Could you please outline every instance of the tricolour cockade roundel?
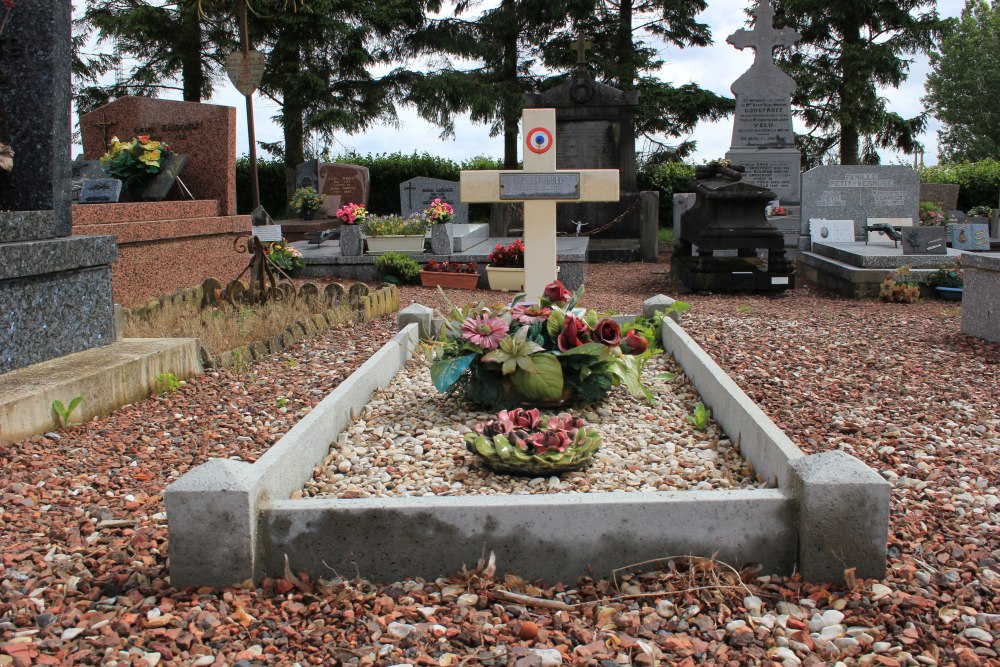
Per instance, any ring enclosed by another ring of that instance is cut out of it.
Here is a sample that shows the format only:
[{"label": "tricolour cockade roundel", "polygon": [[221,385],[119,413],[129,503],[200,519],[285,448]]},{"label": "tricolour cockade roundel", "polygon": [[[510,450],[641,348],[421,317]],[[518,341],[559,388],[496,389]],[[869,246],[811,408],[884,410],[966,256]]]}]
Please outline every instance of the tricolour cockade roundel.
[{"label": "tricolour cockade roundel", "polygon": [[528,148],[533,152],[541,154],[549,150],[553,143],[553,138],[550,132],[546,128],[538,127],[528,131],[526,140]]}]

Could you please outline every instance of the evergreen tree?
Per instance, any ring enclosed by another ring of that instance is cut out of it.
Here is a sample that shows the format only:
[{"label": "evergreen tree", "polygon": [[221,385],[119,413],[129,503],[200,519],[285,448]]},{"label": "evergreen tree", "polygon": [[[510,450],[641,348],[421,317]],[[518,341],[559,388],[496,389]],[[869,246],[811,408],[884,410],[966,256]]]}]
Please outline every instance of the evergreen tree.
[{"label": "evergreen tree", "polygon": [[667,146],[667,140],[692,132],[699,120],[719,120],[733,111],[734,101],[690,83],[676,87],[660,80],[653,74],[665,65],[653,43],[664,43],[678,47],[711,45],[712,38],[709,26],[696,20],[696,15],[707,7],[705,0],[596,0],[592,9],[579,17],[572,27],[545,43],[546,61],[553,69],[564,70],[571,66],[575,56],[571,46],[576,34],[585,35],[594,50],[587,63],[598,80],[624,91],[636,89],[640,90],[640,104],[636,116],[636,132],[647,137],[654,147],[646,157],[654,161],[683,158],[695,148],[694,142],[684,141],[678,146]]},{"label": "evergreen tree", "polygon": [[[427,74],[411,73],[407,79],[408,92],[407,101],[416,107],[421,116],[443,128],[445,136],[453,131],[454,115],[468,112],[473,122],[490,123],[491,136],[504,135],[504,168],[516,168],[517,162],[518,134],[524,93],[538,91],[542,76],[537,68],[541,61],[540,45],[551,33],[567,23],[567,16],[587,10],[592,0],[502,0],[498,6],[483,12],[477,19],[464,19],[469,4],[463,1],[454,4],[454,16],[431,21],[426,28],[413,34],[407,42],[408,53],[419,56],[433,55],[445,57],[446,63]],[[449,58],[465,61],[457,66]]]},{"label": "evergreen tree", "polygon": [[840,164],[878,163],[878,148],[889,148],[911,153],[920,148],[915,136],[925,128],[925,113],[908,119],[886,109],[887,100],[879,96],[878,87],[896,88],[905,80],[911,62],[907,56],[930,48],[933,32],[939,25],[934,0],[773,0],[777,24],[796,28],[802,35],[801,41],[789,51],[778,56],[779,65],[795,79],[798,87],[793,98],[796,112],[811,130],[805,141],[807,153],[826,154],[839,146]]},{"label": "evergreen tree", "polygon": [[950,19],[941,31],[937,46],[930,54],[931,72],[926,81],[927,96],[923,100],[928,109],[941,121],[944,127],[939,133],[939,159],[952,162],[975,161],[1000,156],[1000,110],[996,103],[1000,93],[1000,7],[995,0],[991,4],[983,0],[968,0],[959,19]]}]

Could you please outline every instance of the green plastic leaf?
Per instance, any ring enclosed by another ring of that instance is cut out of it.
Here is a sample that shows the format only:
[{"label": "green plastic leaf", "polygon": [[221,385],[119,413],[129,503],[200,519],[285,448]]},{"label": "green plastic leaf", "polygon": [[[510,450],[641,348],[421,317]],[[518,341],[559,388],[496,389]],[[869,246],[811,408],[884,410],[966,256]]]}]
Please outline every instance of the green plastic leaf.
[{"label": "green plastic leaf", "polygon": [[607,352],[607,347],[600,343],[592,342],[590,343],[586,343],[561,353],[560,356],[585,355],[601,356]]},{"label": "green plastic leaf", "polygon": [[549,400],[559,398],[563,390],[563,377],[561,365],[555,356],[548,354],[533,355],[531,359],[535,367],[535,372],[531,373],[521,369],[513,374],[512,379],[514,385],[518,392],[526,398],[533,400]]},{"label": "green plastic leaf", "polygon": [[442,393],[446,392],[470,366],[476,357],[473,353],[459,357],[438,360],[431,365],[431,376],[434,386]]},{"label": "green plastic leaf", "polygon": [[565,322],[565,314],[561,311],[554,308],[547,320],[547,330],[550,337],[554,340],[562,330]]}]

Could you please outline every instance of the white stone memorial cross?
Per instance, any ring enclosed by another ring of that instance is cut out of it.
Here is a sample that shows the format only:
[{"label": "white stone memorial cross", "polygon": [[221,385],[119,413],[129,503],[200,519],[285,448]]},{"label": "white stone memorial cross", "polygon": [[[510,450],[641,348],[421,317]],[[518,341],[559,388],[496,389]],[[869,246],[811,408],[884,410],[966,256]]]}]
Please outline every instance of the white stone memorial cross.
[{"label": "white stone memorial cross", "polygon": [[560,170],[556,168],[556,122],[554,109],[524,109],[522,117],[522,134],[524,138],[523,170],[462,171],[460,179],[460,201],[467,203],[524,203],[525,288],[528,299],[536,299],[542,295],[545,286],[556,278],[556,206],[558,202],[619,201],[619,171],[611,169],[588,169]]}]

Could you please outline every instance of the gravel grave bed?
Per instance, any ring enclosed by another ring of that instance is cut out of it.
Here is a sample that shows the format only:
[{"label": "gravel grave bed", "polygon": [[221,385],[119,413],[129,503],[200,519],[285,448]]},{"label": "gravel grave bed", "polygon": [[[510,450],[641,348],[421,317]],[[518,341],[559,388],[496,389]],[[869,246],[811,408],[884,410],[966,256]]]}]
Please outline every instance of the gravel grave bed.
[{"label": "gravel grave bed", "polygon": [[671,355],[661,354],[648,361],[642,379],[655,394],[655,405],[629,395],[622,387],[614,388],[600,404],[542,411],[550,415],[567,411],[600,428],[603,443],[586,469],[558,476],[529,478],[494,473],[466,449],[463,437],[475,423],[494,418],[496,414],[475,409],[458,398],[440,394],[431,383],[429,369],[421,358],[410,359],[385,389],[377,390],[354,424],[346,428],[314,475],[294,497],[348,497],[431,496],[639,491],[697,490],[766,487],[713,420],[705,431],[696,431],[687,418],[699,398]]}]

